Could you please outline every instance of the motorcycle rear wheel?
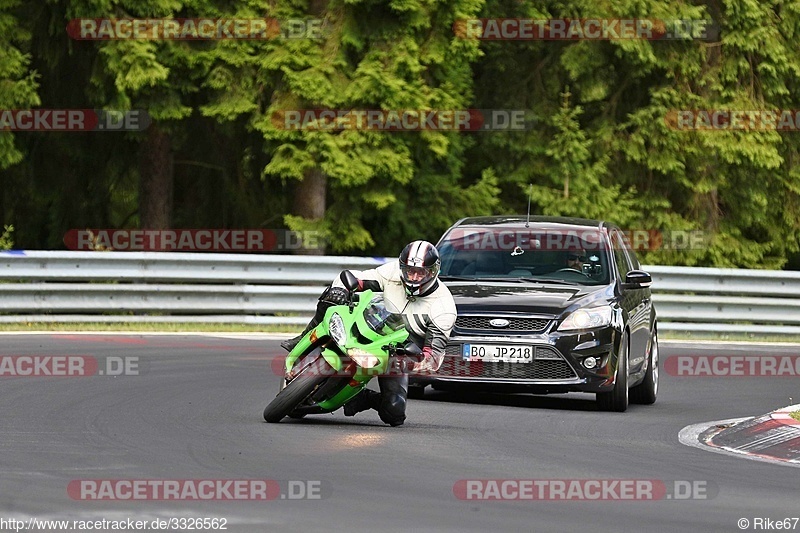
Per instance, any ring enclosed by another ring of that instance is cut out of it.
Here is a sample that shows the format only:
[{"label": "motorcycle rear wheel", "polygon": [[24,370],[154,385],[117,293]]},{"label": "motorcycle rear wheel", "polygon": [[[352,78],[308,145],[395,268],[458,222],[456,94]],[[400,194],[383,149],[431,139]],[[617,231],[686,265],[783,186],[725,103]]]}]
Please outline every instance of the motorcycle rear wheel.
[{"label": "motorcycle rear wheel", "polygon": [[285,386],[265,409],[263,415],[266,422],[277,423],[290,414],[297,406],[301,404],[323,384],[335,371],[325,360],[321,355],[317,355],[314,361],[310,363],[290,382]]}]

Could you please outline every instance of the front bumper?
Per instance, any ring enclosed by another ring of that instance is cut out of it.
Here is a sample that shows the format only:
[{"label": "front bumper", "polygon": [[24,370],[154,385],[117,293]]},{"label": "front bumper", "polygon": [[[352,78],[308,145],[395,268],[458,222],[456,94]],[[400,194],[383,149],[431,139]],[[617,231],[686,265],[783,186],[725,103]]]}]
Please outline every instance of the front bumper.
[{"label": "front bumper", "polygon": [[[612,325],[592,330],[565,333],[557,332],[534,335],[454,335],[449,341],[445,358],[438,372],[431,375],[421,376],[412,374],[409,385],[414,386],[435,385],[438,390],[468,384],[484,389],[512,392],[556,393],[573,392],[604,392],[612,389],[614,372],[616,365],[620,334]],[[487,344],[511,347],[534,347],[533,361],[528,362],[496,362],[474,359],[464,355],[465,344]],[[594,358],[595,368],[588,369],[584,363],[587,358]]]}]

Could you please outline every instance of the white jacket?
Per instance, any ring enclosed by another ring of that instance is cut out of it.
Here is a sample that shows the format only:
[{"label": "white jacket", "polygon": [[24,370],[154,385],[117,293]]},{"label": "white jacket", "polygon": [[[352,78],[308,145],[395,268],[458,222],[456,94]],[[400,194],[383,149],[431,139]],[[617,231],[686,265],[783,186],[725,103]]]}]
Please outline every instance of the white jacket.
[{"label": "white jacket", "polygon": [[[391,312],[400,314],[404,317],[410,338],[428,354],[433,358],[431,369],[435,371],[440,367],[445,353],[445,349],[455,322],[457,311],[453,298],[448,288],[439,281],[433,291],[423,296],[408,298],[401,280],[399,260],[393,260],[373,269],[362,271],[350,271],[365,284],[363,288],[383,292],[385,306]],[[333,286],[344,287],[338,276],[333,282]]]}]

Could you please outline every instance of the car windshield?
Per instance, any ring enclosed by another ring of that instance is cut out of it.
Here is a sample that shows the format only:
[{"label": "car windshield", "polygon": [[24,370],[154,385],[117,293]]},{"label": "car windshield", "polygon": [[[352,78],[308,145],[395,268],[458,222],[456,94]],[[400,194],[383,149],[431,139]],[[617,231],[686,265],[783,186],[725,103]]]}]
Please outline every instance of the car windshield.
[{"label": "car windshield", "polygon": [[387,335],[405,327],[402,315],[388,310],[385,305],[383,296],[379,295],[373,297],[364,313],[364,318],[368,325],[373,331],[382,335]]},{"label": "car windshield", "polygon": [[568,283],[584,285],[598,285],[610,283],[609,249],[607,235],[598,228],[564,227],[540,227],[532,224],[529,228],[478,227],[454,228],[437,246],[442,262],[440,277],[445,280],[472,280],[476,279]]}]

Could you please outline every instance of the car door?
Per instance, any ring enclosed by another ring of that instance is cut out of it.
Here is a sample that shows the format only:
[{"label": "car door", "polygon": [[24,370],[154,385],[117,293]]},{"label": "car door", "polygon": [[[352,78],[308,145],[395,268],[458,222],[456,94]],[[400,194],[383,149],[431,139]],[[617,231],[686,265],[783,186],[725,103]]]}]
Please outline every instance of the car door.
[{"label": "car door", "polygon": [[621,302],[622,307],[627,311],[629,317],[628,324],[630,331],[630,355],[629,364],[632,375],[640,372],[645,361],[647,345],[649,338],[649,319],[651,311],[650,288],[621,288],[629,271],[639,269],[639,263],[632,251],[630,251],[626,241],[619,229],[613,229],[611,233],[614,257],[618,273],[618,280],[620,284]]}]

